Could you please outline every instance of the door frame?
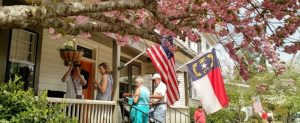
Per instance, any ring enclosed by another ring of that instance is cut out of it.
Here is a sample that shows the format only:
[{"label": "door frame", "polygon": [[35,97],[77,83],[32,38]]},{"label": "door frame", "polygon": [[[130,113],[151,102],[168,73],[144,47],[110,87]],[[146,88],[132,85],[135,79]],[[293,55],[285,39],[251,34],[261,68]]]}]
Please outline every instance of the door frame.
[{"label": "door frame", "polygon": [[[91,49],[93,53],[93,59],[91,59],[83,57],[82,58],[81,60],[87,62],[91,62],[92,64],[93,70],[92,68],[93,76],[93,80],[96,79],[97,79],[97,66],[99,61],[98,60],[99,43],[96,42],[92,40],[88,39],[80,38],[76,38],[76,48],[78,45],[83,47],[86,48]],[[96,99],[96,94],[95,96],[96,92],[95,89],[92,85],[91,95],[92,93],[92,99]]]}]

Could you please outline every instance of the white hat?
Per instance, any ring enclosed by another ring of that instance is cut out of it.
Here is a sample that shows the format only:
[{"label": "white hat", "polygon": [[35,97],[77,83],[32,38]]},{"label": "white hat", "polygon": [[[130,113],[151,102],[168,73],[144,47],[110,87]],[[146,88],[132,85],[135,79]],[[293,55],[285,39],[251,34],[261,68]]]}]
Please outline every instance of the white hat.
[{"label": "white hat", "polygon": [[160,74],[156,73],[155,73],[152,78],[152,79],[161,78]]}]

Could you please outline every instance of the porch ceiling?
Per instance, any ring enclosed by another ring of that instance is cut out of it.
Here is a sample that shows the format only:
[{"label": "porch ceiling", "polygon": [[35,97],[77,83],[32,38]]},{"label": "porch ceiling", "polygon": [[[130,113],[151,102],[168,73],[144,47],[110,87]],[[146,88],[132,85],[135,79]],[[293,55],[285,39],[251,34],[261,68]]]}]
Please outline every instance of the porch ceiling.
[{"label": "porch ceiling", "polygon": [[[88,39],[90,39],[94,41],[102,44],[108,47],[112,48],[114,39],[110,37],[103,34],[104,33],[100,33],[96,32],[98,33],[92,33],[92,36]],[[122,47],[121,48],[121,53],[124,54],[125,54],[130,57],[133,58],[142,52],[138,50],[127,45]],[[149,60],[146,54],[145,54],[143,55],[137,59],[144,62],[150,62],[150,58]]]}]

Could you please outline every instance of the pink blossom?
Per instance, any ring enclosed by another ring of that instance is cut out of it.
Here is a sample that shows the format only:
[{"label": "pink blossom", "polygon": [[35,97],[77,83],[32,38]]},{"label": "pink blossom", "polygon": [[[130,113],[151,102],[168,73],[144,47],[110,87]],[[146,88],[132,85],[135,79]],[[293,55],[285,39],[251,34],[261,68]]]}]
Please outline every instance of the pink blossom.
[{"label": "pink blossom", "polygon": [[300,45],[298,42],[297,44],[289,45],[284,47],[284,51],[287,53],[292,54],[296,54],[300,49]]},{"label": "pink blossom", "polygon": [[75,22],[77,25],[81,25],[85,24],[89,21],[89,17],[84,16],[80,15],[78,16],[76,16],[76,22]]},{"label": "pink blossom", "polygon": [[92,34],[85,32],[82,33],[78,35],[78,36],[86,39],[92,36],[90,35]]},{"label": "pink blossom", "polygon": [[141,40],[142,39],[138,36],[133,36],[133,42],[140,42]]},{"label": "pink blossom", "polygon": [[117,41],[118,45],[123,46],[127,45],[129,41],[129,39],[130,39],[128,35],[123,36],[117,35],[116,38],[117,36]]},{"label": "pink blossom", "polygon": [[188,33],[186,34],[189,39],[190,40],[194,42],[198,41],[200,39],[198,34],[196,34],[190,30],[186,32]]},{"label": "pink blossom", "polygon": [[243,41],[241,45],[242,48],[247,48],[249,44],[248,41]]},{"label": "pink blossom", "polygon": [[281,20],[285,15],[285,13],[280,11],[277,13],[276,14],[276,19]]},{"label": "pink blossom", "polygon": [[206,8],[208,8],[210,5],[206,2],[205,2],[201,4],[201,7]]},{"label": "pink blossom", "polygon": [[259,66],[257,68],[259,72],[265,71],[265,67],[261,65],[257,65]]},{"label": "pink blossom", "polygon": [[217,33],[219,34],[217,35],[221,36],[225,36],[229,34],[230,33],[226,30],[228,29],[223,29]]},{"label": "pink blossom", "polygon": [[55,33],[55,29],[53,28],[49,28],[48,31],[49,34],[54,34]]},{"label": "pink blossom", "polygon": [[252,38],[257,36],[257,33],[255,29],[251,26],[247,26],[243,29],[245,30],[243,31],[245,35]]}]

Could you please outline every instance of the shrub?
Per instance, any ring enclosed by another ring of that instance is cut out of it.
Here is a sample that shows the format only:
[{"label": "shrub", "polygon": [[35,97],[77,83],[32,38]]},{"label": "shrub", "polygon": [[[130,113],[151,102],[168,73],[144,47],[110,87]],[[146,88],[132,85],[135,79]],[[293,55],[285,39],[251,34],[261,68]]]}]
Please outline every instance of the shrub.
[{"label": "shrub", "polygon": [[[245,118],[244,114],[241,114],[241,116],[239,116],[238,112],[233,110],[225,109],[223,109],[215,113],[208,115],[206,115],[206,122],[209,123],[237,123],[239,119],[239,117]],[[196,108],[190,108],[190,117],[193,118],[194,112]]]},{"label": "shrub", "polygon": [[64,105],[63,104],[49,105],[48,106],[47,98],[47,94],[45,93],[37,97],[34,96],[34,93],[32,89],[30,89],[27,91],[22,90],[23,84],[23,82],[20,82],[20,77],[15,77],[15,79],[10,81],[6,83],[0,81],[0,122],[7,123],[21,123],[19,122],[26,123],[54,123],[61,122],[70,123],[77,122],[75,121],[77,120],[66,117],[64,111],[63,113],[63,109]]}]

